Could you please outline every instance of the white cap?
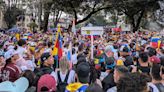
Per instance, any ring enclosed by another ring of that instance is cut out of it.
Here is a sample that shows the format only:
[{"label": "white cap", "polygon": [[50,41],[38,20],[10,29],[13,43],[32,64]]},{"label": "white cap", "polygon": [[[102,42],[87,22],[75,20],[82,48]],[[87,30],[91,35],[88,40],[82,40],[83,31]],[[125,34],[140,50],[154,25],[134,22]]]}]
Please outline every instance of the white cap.
[{"label": "white cap", "polygon": [[9,59],[10,58],[14,55],[18,54],[18,52],[13,49],[11,49],[7,51],[4,55],[5,59]]},{"label": "white cap", "polygon": [[0,92],[25,92],[27,89],[29,85],[29,81],[26,79],[28,78],[22,77],[18,79],[14,82],[7,81],[0,83]]}]

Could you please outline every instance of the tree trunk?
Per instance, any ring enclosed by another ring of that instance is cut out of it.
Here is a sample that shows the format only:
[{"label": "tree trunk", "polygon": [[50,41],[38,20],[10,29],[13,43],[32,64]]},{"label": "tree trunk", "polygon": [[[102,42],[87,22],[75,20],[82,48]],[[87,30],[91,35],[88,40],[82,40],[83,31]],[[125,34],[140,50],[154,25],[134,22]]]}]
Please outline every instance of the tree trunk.
[{"label": "tree trunk", "polygon": [[38,18],[39,28],[39,32],[41,29],[41,23],[42,19],[41,21],[42,11],[42,2],[40,0],[39,5],[39,9],[37,10],[39,10],[38,14]]},{"label": "tree trunk", "polygon": [[44,32],[46,32],[48,27],[49,16],[50,12],[49,10],[45,11],[44,12],[44,24],[43,22],[44,26],[43,25],[44,28]]},{"label": "tree trunk", "polygon": [[62,11],[58,10],[56,13],[55,11],[56,15],[55,17],[57,18],[55,18],[54,27],[57,27],[57,25],[62,14]]},{"label": "tree trunk", "polygon": [[46,32],[48,27],[49,16],[52,4],[53,3],[48,3],[50,4],[45,4],[44,7],[44,21],[43,25],[45,26],[43,26],[44,32]]},{"label": "tree trunk", "polygon": [[145,10],[142,10],[138,16],[139,17],[137,19],[133,17],[136,15],[130,16],[128,16],[131,21],[132,29],[132,30],[134,34],[137,30],[138,32],[138,30],[140,26],[141,21],[144,14]]}]

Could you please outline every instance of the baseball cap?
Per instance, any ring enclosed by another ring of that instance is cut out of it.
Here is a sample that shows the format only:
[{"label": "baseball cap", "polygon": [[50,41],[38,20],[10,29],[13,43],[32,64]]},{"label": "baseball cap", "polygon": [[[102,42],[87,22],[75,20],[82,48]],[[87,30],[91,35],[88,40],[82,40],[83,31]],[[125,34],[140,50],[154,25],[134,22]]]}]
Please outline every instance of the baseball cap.
[{"label": "baseball cap", "polygon": [[90,71],[90,67],[88,63],[86,62],[81,62],[81,63],[77,65],[76,72],[78,76],[79,79],[83,80],[87,80],[87,79],[89,76]]},{"label": "baseball cap", "polygon": [[160,63],[160,59],[156,56],[152,56],[151,58],[150,56],[150,62],[154,63],[158,63],[156,64]]},{"label": "baseball cap", "polygon": [[116,65],[115,60],[113,57],[109,57],[105,60],[106,64],[106,68],[109,69],[113,69],[115,66]]},{"label": "baseball cap", "polygon": [[49,91],[48,92],[56,91],[56,81],[54,77],[49,74],[46,74],[42,76],[41,77],[38,82],[38,87],[37,91],[40,92],[43,87],[49,88],[48,89]]},{"label": "baseball cap", "polygon": [[29,81],[24,77],[22,77],[18,79],[14,82],[7,81],[0,83],[0,92],[25,92],[29,85]]},{"label": "baseball cap", "polygon": [[120,48],[120,52],[128,52],[126,53],[130,52],[130,48],[129,45],[122,45]]},{"label": "baseball cap", "polygon": [[5,59],[9,59],[10,58],[14,55],[18,54],[18,52],[13,49],[9,50],[4,54]]},{"label": "baseball cap", "polygon": [[43,53],[41,56],[41,62],[43,62],[49,58],[51,56],[50,53],[46,52],[48,53]]}]

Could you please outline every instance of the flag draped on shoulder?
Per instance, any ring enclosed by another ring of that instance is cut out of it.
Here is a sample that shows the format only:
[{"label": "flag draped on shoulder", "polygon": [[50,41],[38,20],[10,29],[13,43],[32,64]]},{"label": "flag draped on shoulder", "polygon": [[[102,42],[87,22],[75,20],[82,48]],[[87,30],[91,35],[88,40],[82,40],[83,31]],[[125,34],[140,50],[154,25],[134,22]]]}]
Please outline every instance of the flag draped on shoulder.
[{"label": "flag draped on shoulder", "polygon": [[57,58],[59,61],[62,56],[62,38],[60,26],[59,24],[56,36],[56,38],[54,46],[52,53],[53,56],[57,57]]}]

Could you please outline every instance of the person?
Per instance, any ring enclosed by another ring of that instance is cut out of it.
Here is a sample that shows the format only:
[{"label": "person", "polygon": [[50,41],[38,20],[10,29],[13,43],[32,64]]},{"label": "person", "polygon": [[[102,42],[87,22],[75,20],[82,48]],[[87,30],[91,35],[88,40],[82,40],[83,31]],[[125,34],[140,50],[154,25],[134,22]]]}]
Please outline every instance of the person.
[{"label": "person", "polygon": [[149,47],[147,52],[148,52],[149,57],[156,56],[157,54],[157,52],[155,48]]},{"label": "person", "polygon": [[89,86],[86,90],[85,92],[103,92],[102,88],[98,85],[98,84],[94,83],[90,85]]},{"label": "person", "polygon": [[54,60],[52,56],[51,57],[50,53],[44,53],[42,54],[40,60],[41,58],[41,67],[40,68],[36,68],[34,71],[34,72],[36,75],[36,77],[34,81],[35,81],[34,84],[36,86],[39,79],[42,75],[46,74],[50,74],[54,71],[52,67],[53,63],[54,65]]},{"label": "person", "polygon": [[72,62],[75,67],[77,63],[77,56],[76,49],[74,48],[72,48],[72,55],[71,59],[72,57]]},{"label": "person", "polygon": [[160,74],[162,79],[162,83],[164,86],[164,65],[162,65],[161,68]]},{"label": "person", "polygon": [[3,66],[4,68],[5,63],[5,59],[3,55],[0,55],[0,71]]},{"label": "person", "polygon": [[108,58],[108,60],[106,62],[106,72],[105,72],[107,75],[102,81],[103,90],[106,92],[108,89],[113,87],[117,85],[115,84],[113,76],[114,72],[114,68],[116,64],[114,59],[112,58]]},{"label": "person", "polygon": [[7,54],[6,55],[6,63],[2,69],[1,70],[2,76],[1,77],[1,81],[5,81],[9,80],[9,81],[13,82],[19,78],[21,73],[21,72],[20,68],[16,65],[16,56],[19,54],[15,52],[11,52]]},{"label": "person", "polygon": [[[115,51],[116,51],[113,46],[109,45],[105,48],[105,54],[104,52],[103,57],[105,60],[106,63],[109,59],[110,58],[114,60],[115,60],[114,55]],[[106,69],[104,68],[106,67],[103,61],[101,64],[101,71],[105,72]]]},{"label": "person", "polygon": [[20,57],[23,57],[24,53],[28,52],[27,51],[26,46],[26,41],[22,39],[21,38],[18,42],[18,46],[16,51],[17,51]]},{"label": "person", "polygon": [[117,84],[117,92],[148,92],[147,81],[144,75],[143,75],[139,73],[131,73],[127,74],[120,78]]},{"label": "person", "polygon": [[[162,83],[162,79],[160,75],[160,65],[156,64],[153,64],[152,68],[151,66],[151,70],[150,74],[152,78],[152,82],[148,84],[150,85],[149,86],[152,91],[153,92],[158,92],[156,91],[161,92],[163,92],[164,88],[164,85]],[[157,91],[157,89],[158,89],[158,90]]]},{"label": "person", "polygon": [[79,60],[81,58],[85,58],[86,60],[86,57],[84,53],[84,44],[80,44],[78,47],[78,49],[77,60]]},{"label": "person", "polygon": [[119,59],[117,61],[117,65],[122,65],[129,66],[134,64],[133,61],[133,59],[131,55],[130,54],[130,49],[129,45],[125,44],[121,46],[120,49],[119,53],[120,55]]},{"label": "person", "polygon": [[53,76],[50,75],[50,74],[46,74],[42,76],[41,77],[38,82],[37,88],[37,92],[56,92],[56,81]]},{"label": "person", "polygon": [[22,77],[23,77],[27,78],[29,82],[29,86],[27,90],[24,92],[36,92],[36,87],[34,86],[33,85],[35,78],[35,74],[30,70],[25,70],[23,74],[22,73]]},{"label": "person", "polygon": [[44,53],[48,52],[52,52],[52,42],[48,42],[46,45],[44,52]]},{"label": "person", "polygon": [[27,69],[24,70],[30,70],[34,71],[34,70],[36,67],[35,61],[33,56],[32,55],[31,51],[30,51],[26,53],[26,57],[24,57],[24,58],[26,62]]},{"label": "person", "polygon": [[[116,84],[117,86],[117,84],[121,77],[122,77],[129,73],[129,71],[127,67],[123,66],[116,66],[114,70],[114,76],[113,74],[114,80],[114,81]],[[117,87],[115,86],[113,87],[108,89],[107,92],[117,92]]]},{"label": "person", "polygon": [[87,88],[89,85],[90,71],[90,67],[88,63],[86,62],[81,62],[81,63],[77,65],[76,73],[77,75],[77,82],[70,84],[67,86],[65,92],[85,92]]},{"label": "person", "polygon": [[44,74],[51,74],[53,71],[52,64],[53,66],[54,62],[53,56],[49,53],[43,53],[41,56],[41,65],[40,69],[42,70]]},{"label": "person", "polygon": [[140,72],[145,73],[145,74],[149,75],[150,71],[150,66],[148,60],[149,58],[147,53],[145,52],[143,52],[139,54],[138,64],[137,67],[137,71]]},{"label": "person", "polygon": [[67,85],[71,83],[74,83],[75,81],[75,71],[74,70],[70,70],[69,63],[66,56],[63,56],[60,61],[59,64],[59,70],[56,70],[56,72],[52,72],[51,75],[54,77],[58,84],[57,89],[59,90],[63,90],[63,88],[61,88],[61,86],[64,82],[65,84],[65,88],[66,86]]},{"label": "person", "polygon": [[151,66],[154,64],[160,64],[161,60],[160,62],[160,58],[158,58],[158,57],[154,55],[154,56],[149,57],[149,62]]}]

